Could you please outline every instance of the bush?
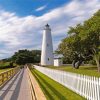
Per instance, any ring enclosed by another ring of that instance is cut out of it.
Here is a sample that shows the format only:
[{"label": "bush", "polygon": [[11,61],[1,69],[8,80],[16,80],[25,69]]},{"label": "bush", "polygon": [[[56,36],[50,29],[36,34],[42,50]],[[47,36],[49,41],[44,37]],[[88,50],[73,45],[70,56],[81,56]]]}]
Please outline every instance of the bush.
[{"label": "bush", "polygon": [[11,62],[4,62],[6,63],[2,62],[0,64],[0,69],[13,68],[17,66]]},{"label": "bush", "polygon": [[93,60],[91,60],[90,59],[89,64],[96,65],[96,62]]}]

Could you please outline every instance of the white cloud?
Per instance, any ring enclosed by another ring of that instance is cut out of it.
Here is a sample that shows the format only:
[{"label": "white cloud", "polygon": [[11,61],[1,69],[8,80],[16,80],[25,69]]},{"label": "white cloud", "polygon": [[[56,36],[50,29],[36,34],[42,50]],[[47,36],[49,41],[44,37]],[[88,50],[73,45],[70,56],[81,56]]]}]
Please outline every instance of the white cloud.
[{"label": "white cloud", "polygon": [[41,49],[42,33],[43,28],[46,23],[48,23],[51,25],[53,38],[54,48],[55,50],[58,44],[61,40],[63,38],[66,36],[67,36],[67,31],[69,26],[73,26],[81,22],[82,22],[87,19],[94,13],[99,9],[100,9],[100,1],[98,0],[77,0],[73,0],[73,1],[58,8],[52,10],[47,13],[43,14],[43,15],[38,17],[30,15],[25,17],[20,17],[15,14],[16,13],[12,13],[2,10],[0,10],[0,58],[4,58],[10,56],[16,51],[20,49],[26,48],[31,49]]},{"label": "white cloud", "polygon": [[40,11],[44,10],[47,6],[48,5],[43,5],[45,6],[42,6],[36,9],[35,11]]}]

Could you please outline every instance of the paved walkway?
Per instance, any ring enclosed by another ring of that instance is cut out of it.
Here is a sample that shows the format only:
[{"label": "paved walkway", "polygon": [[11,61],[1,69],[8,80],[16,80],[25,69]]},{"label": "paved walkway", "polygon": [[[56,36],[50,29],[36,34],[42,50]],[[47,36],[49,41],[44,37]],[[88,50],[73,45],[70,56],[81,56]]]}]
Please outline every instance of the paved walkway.
[{"label": "paved walkway", "polygon": [[28,78],[27,69],[23,68],[25,69],[21,69],[8,83],[0,90],[0,100],[32,100],[31,97],[30,88],[30,84],[28,79],[30,78]]}]

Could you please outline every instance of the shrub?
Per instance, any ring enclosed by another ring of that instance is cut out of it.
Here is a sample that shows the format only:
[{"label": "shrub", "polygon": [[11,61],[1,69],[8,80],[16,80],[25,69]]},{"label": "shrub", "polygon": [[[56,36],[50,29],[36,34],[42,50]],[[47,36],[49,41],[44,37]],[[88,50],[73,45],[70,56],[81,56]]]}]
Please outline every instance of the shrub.
[{"label": "shrub", "polygon": [[4,62],[6,63],[2,62],[0,64],[0,69],[13,68],[17,66],[11,62]]}]

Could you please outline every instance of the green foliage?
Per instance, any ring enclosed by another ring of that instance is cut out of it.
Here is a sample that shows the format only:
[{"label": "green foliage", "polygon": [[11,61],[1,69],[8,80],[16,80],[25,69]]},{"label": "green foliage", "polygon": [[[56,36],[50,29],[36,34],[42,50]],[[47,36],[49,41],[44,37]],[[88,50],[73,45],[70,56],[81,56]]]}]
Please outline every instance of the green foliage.
[{"label": "green foliage", "polygon": [[40,50],[31,50],[33,51],[25,50],[20,50],[14,54],[11,59],[12,61],[20,65],[23,65],[27,63],[39,63],[40,62],[40,58],[41,52]]},{"label": "green foliage", "polygon": [[0,69],[13,68],[17,66],[11,62],[0,62]]},{"label": "green foliage", "polygon": [[34,63],[40,63],[41,55],[41,51],[39,50],[33,50],[31,51],[34,57]]},{"label": "green foliage", "polygon": [[89,64],[96,65],[96,64],[95,60],[91,60],[90,59]]},{"label": "green foliage", "polygon": [[66,59],[68,59],[72,58],[72,62],[74,59],[74,66],[77,66],[75,65],[77,62],[78,66],[79,66],[82,61],[85,61],[93,59],[96,61],[97,67],[99,67],[100,69],[100,9],[98,12],[93,15],[95,16],[93,16],[82,24],[79,24],[74,27],[70,27],[70,29],[68,33],[69,33],[69,37],[67,37],[63,40],[59,46],[57,51],[62,54],[63,54]]}]

